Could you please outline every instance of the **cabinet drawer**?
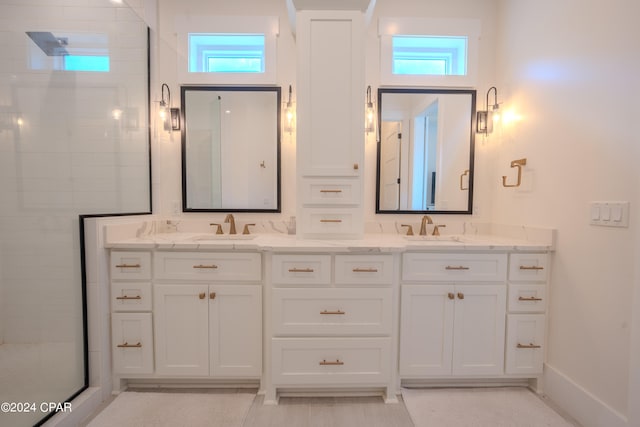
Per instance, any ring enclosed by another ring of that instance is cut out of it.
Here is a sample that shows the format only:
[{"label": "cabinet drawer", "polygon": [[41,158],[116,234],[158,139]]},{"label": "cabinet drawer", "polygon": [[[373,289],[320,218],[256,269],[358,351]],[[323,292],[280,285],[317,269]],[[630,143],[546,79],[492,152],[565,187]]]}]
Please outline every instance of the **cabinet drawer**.
[{"label": "cabinet drawer", "polygon": [[511,254],[509,260],[509,280],[514,281],[546,282],[548,274],[547,271],[548,258],[547,254],[541,253],[519,254]]},{"label": "cabinet drawer", "polygon": [[522,284],[508,284],[508,311],[513,312],[544,312],[546,309],[546,285]]},{"label": "cabinet drawer", "polygon": [[303,203],[310,206],[317,205],[358,205],[360,202],[360,180],[353,178],[349,179],[341,178],[325,178],[319,179],[307,178],[302,180],[303,193]]},{"label": "cabinet drawer", "polygon": [[311,234],[316,234],[323,237],[330,235],[341,234],[339,235],[354,233],[360,230],[360,210],[352,208],[337,208],[311,208],[305,209],[305,214],[301,219],[304,229]]},{"label": "cabinet drawer", "polygon": [[514,314],[507,316],[506,364],[505,368],[506,374],[541,374],[543,370],[544,352],[545,316],[542,314]]},{"label": "cabinet drawer", "polygon": [[349,288],[275,288],[273,292],[273,326],[275,335],[306,335],[310,336],[327,335],[341,336],[350,335],[389,335],[391,331],[391,318],[392,296],[390,288],[357,289]]},{"label": "cabinet drawer", "polygon": [[393,280],[393,259],[392,255],[336,255],[335,260],[335,283],[339,284],[384,285],[390,285]]},{"label": "cabinet drawer", "polygon": [[272,279],[274,284],[315,285],[320,285],[329,284],[331,280],[331,255],[273,255],[272,260]]},{"label": "cabinet drawer", "polygon": [[390,338],[273,338],[272,343],[272,380],[275,385],[311,385],[315,384],[326,385],[359,384],[383,384],[389,379],[390,371]]},{"label": "cabinet drawer", "polygon": [[151,277],[151,256],[149,252],[121,251],[112,251],[110,258],[110,271],[112,280],[149,280]]},{"label": "cabinet drawer", "polygon": [[111,318],[112,322],[112,344],[113,370],[114,374],[148,374],[153,373],[153,349],[152,320],[151,313],[113,313]]},{"label": "cabinet drawer", "polygon": [[506,278],[507,254],[467,254],[413,253],[409,252],[403,255],[402,280],[408,281],[504,281]]},{"label": "cabinet drawer", "polygon": [[111,284],[111,307],[112,311],[118,311],[122,312],[133,311],[151,311],[152,304],[151,301],[151,284],[148,282],[115,282]]},{"label": "cabinet drawer", "polygon": [[261,279],[261,255],[257,253],[229,253],[155,252],[154,265],[155,279],[175,279],[217,281],[257,281]]}]

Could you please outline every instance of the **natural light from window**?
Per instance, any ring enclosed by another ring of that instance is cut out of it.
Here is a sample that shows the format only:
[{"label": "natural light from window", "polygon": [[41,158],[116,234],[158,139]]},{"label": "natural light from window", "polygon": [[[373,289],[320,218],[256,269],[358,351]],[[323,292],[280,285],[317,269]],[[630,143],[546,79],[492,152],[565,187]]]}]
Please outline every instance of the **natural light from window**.
[{"label": "natural light from window", "polygon": [[400,35],[392,37],[392,73],[398,75],[467,75],[467,36],[410,36]]},{"label": "natural light from window", "polygon": [[235,34],[189,33],[189,72],[230,73],[265,73],[265,34]]}]

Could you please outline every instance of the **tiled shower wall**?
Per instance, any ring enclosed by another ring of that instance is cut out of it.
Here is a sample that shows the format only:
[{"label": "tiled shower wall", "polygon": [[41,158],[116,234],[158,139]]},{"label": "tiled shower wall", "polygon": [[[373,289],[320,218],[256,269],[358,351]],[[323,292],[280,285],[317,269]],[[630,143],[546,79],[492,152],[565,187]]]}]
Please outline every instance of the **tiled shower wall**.
[{"label": "tiled shower wall", "polygon": [[[70,350],[68,360],[50,361],[44,353],[35,359],[51,366],[69,365],[73,373],[61,395],[47,395],[51,401],[63,401],[83,385],[82,305],[78,214],[133,213],[149,211],[148,99],[147,94],[147,27],[126,3],[103,0],[0,0],[0,47],[3,57],[0,61],[0,345],[34,345],[46,343],[64,343]],[[56,36],[67,36],[69,51],[78,48],[91,55],[106,49],[110,63],[109,72],[63,71],[63,58],[46,56],[27,35],[27,31],[51,32]],[[0,381],[0,396],[7,397],[6,382]],[[17,401],[29,401],[30,396],[14,396]],[[47,385],[40,383],[37,387],[46,389]]]}]

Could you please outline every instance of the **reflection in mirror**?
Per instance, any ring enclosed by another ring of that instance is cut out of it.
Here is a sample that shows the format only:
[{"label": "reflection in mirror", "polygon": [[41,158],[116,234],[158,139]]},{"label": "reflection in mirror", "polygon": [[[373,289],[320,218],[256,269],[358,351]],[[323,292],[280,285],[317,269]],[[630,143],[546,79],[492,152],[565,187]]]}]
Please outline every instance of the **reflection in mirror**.
[{"label": "reflection in mirror", "polygon": [[472,212],[473,166],[474,144],[473,121],[475,117],[476,90],[419,89],[402,89],[382,88],[378,90],[379,124],[377,171],[377,213],[447,213],[468,214]]},{"label": "reflection in mirror", "polygon": [[279,87],[242,87],[182,86],[181,97],[184,119],[182,138],[183,186],[183,211],[280,212],[280,104],[281,95]]}]

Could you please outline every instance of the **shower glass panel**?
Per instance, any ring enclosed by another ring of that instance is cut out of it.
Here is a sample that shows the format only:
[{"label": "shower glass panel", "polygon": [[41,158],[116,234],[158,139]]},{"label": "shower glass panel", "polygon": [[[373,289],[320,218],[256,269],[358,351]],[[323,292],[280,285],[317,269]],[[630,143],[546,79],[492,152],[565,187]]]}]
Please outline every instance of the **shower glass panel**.
[{"label": "shower glass panel", "polygon": [[[139,18],[141,11],[131,9],[126,3],[101,0],[82,2],[0,0],[0,137],[0,402],[15,402],[15,412],[0,411],[0,426],[29,426],[37,424],[50,415],[48,403],[68,401],[88,386],[88,344],[85,340],[84,302],[80,256],[79,215],[134,213],[148,213],[150,209],[150,182],[148,108],[148,37],[146,24]],[[24,402],[34,405],[25,409]]]}]

